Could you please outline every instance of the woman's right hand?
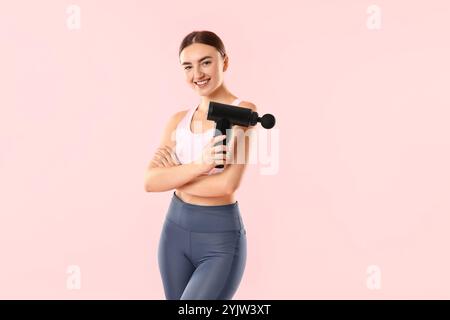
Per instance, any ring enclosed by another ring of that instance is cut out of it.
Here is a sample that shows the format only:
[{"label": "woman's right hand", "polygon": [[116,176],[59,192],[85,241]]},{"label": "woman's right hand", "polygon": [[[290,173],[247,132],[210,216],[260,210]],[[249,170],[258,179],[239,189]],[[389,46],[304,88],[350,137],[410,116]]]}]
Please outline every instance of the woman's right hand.
[{"label": "woman's right hand", "polygon": [[201,174],[207,173],[217,165],[221,164],[225,165],[227,158],[227,145],[220,143],[218,146],[217,143],[223,141],[227,136],[225,135],[220,135],[212,138],[204,147],[200,158],[195,161],[200,167]]}]

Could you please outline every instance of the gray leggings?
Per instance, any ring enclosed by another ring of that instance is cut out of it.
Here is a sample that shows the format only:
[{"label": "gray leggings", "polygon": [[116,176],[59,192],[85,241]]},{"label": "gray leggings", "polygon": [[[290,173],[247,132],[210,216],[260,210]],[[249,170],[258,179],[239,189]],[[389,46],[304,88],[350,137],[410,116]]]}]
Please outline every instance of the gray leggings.
[{"label": "gray leggings", "polygon": [[174,192],[165,219],[159,243],[158,254],[158,262],[164,288],[166,299],[171,300],[185,299],[222,300],[230,300],[238,288],[245,269],[247,250],[246,231],[240,213],[238,201],[231,204],[210,206],[190,204],[183,201]]}]

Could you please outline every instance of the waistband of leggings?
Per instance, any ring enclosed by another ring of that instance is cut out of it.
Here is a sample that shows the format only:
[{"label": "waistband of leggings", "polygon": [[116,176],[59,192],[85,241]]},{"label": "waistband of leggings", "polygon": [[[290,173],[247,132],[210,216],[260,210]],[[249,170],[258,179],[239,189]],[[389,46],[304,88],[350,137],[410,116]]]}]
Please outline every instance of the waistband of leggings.
[{"label": "waistband of leggings", "polygon": [[166,217],[170,221],[187,230],[201,232],[222,232],[227,231],[240,230],[244,227],[241,215],[240,213],[238,201],[231,204],[219,205],[211,205],[213,206],[203,205],[191,204],[184,201],[173,192],[173,194]]}]

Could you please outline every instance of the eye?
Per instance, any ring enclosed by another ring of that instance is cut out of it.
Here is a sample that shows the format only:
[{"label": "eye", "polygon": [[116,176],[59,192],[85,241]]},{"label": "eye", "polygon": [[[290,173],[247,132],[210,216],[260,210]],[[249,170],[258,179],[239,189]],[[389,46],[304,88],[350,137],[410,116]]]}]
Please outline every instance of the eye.
[{"label": "eye", "polygon": [[[201,64],[206,64],[206,65],[211,63],[211,61],[205,61]],[[188,68],[192,68],[189,66],[187,66],[183,69],[188,70]]]}]

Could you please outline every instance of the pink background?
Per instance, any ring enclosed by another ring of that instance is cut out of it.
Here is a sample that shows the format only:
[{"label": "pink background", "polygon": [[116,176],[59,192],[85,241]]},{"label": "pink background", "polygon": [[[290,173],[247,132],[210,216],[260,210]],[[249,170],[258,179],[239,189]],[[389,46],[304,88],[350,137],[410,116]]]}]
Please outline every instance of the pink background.
[{"label": "pink background", "polygon": [[[194,30],[211,30],[223,38],[231,63],[224,79],[230,91],[240,98],[255,103],[261,114],[274,113],[279,133],[279,169],[274,175],[262,175],[262,164],[250,164],[237,195],[248,236],[248,258],[244,277],[234,299],[393,298],[450,298],[449,217],[450,168],[449,86],[450,78],[450,3],[446,1],[376,1],[381,10],[381,30],[371,30],[366,26],[368,1],[75,1],[81,9],[81,30],[71,30],[66,26],[68,1],[0,1],[0,298],[115,299],[165,299],[157,263],[157,248],[162,223],[173,192],[144,193],[144,174],[170,115],[195,105],[200,99],[186,84],[178,59],[178,46],[185,35]],[[81,289],[70,290],[66,286],[68,265],[81,267]],[[381,288],[373,291],[366,284],[370,264],[381,269]]]}]

